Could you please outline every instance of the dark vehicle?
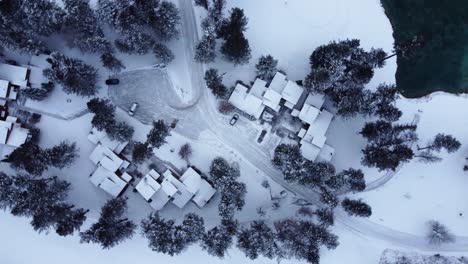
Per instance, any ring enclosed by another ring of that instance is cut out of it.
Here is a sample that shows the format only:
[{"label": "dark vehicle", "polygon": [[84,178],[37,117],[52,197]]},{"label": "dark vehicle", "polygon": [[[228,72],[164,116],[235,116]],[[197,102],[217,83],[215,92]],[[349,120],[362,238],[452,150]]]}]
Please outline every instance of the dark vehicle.
[{"label": "dark vehicle", "polygon": [[115,85],[119,84],[119,79],[108,79],[105,81],[106,85]]},{"label": "dark vehicle", "polygon": [[266,130],[262,130],[262,131],[258,139],[257,140],[258,143],[261,143],[262,142],[264,138],[267,133],[267,132]]},{"label": "dark vehicle", "polygon": [[239,118],[239,115],[238,114],[234,114],[234,116],[232,118],[229,123],[231,126],[235,125],[235,124]]}]

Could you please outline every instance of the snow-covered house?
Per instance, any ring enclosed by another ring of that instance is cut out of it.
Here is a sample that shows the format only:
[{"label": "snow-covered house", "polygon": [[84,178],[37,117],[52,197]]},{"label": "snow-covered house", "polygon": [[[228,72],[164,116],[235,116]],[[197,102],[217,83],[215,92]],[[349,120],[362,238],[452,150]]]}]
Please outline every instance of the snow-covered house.
[{"label": "snow-covered house", "polygon": [[91,182],[97,187],[102,189],[112,196],[115,197],[119,196],[124,190],[132,179],[132,176],[125,172],[124,170],[129,167],[130,163],[127,159],[120,154],[127,144],[128,142],[121,143],[110,139],[104,131],[99,131],[94,128],[93,129],[88,136],[89,140],[97,146],[95,148],[89,156],[90,159],[97,167],[93,174],[90,175]]},{"label": "snow-covered house", "polygon": [[29,134],[29,130],[25,128],[21,127],[21,125],[16,117],[7,116],[5,120],[0,120],[0,144],[7,145],[16,148],[20,146],[25,143],[28,138]]},{"label": "snow-covered house", "polygon": [[17,96],[17,89],[16,89],[11,85],[9,81],[4,80],[0,80],[0,99],[5,100],[16,100]]},{"label": "snow-covered house", "polygon": [[326,134],[333,118],[333,114],[325,110],[323,110],[317,113],[316,108],[312,112],[310,109],[314,106],[307,105],[303,105],[308,109],[306,112],[315,117],[314,119],[310,118],[306,116],[303,117],[307,124],[308,124],[306,128],[302,128],[297,135],[301,138],[300,145],[301,143],[301,150],[302,154],[306,159],[314,161],[318,159],[326,161],[330,161],[332,158],[334,153],[334,149],[330,146],[325,143],[327,139]]},{"label": "snow-covered house", "polygon": [[202,207],[210,200],[215,193],[217,191],[193,169],[189,168],[179,179],[172,171],[167,170],[161,175],[152,169],[138,184],[135,188],[151,206],[155,210],[160,210],[170,201],[179,208],[183,208],[186,204],[192,200],[197,206]]},{"label": "snow-covered house", "polygon": [[265,106],[263,103],[263,96],[266,91],[266,82],[258,78],[254,83],[250,90],[242,84],[238,83],[235,88],[229,99],[229,101],[232,105],[257,119],[259,119],[265,108]]},{"label": "snow-covered house", "polygon": [[1,63],[0,64],[0,79],[3,80],[7,81],[12,85],[19,87],[27,87],[28,85],[29,74],[30,72],[28,68],[26,67],[19,66]]}]

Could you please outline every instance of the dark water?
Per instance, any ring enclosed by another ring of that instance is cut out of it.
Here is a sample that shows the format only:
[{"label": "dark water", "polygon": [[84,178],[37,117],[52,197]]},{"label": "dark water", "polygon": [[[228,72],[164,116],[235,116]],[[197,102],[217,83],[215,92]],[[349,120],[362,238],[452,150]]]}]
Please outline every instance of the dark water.
[{"label": "dark water", "polygon": [[401,41],[410,39],[416,35],[422,35],[426,41],[424,47],[418,50],[415,56],[408,59],[397,58],[398,69],[396,75],[397,86],[405,97],[420,97],[435,91],[444,91],[454,93],[468,93],[468,0],[381,0],[382,4],[394,30],[394,40]]}]

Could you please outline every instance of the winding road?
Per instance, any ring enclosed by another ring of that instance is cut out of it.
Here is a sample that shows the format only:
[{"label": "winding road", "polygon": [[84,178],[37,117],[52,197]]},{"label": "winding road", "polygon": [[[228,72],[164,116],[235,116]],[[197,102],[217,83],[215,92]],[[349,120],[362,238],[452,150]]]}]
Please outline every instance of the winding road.
[{"label": "winding road", "polygon": [[[228,125],[223,117],[218,113],[215,100],[206,94],[207,89],[204,89],[203,72],[204,74],[204,65],[194,62],[193,58],[194,48],[199,38],[198,31],[193,4],[191,0],[179,0],[179,6],[182,16],[182,30],[185,40],[187,51],[185,52],[191,56],[186,59],[189,66],[191,77],[192,87],[199,90],[198,104],[195,106],[203,120],[204,119],[209,131],[221,141],[244,157],[244,159],[263,172],[285,188],[306,200],[313,203],[319,204],[319,198],[317,193],[311,190],[284,181],[282,174],[271,165],[270,158],[270,154],[258,147],[249,140],[237,134],[234,127]],[[336,217],[337,223],[358,234],[367,237],[375,238],[397,246],[411,248],[423,251],[432,252],[464,252],[468,251],[468,237],[456,237],[456,242],[435,247],[427,244],[425,237],[398,231],[375,223],[366,219],[350,217],[341,210],[336,210]],[[372,190],[381,186],[388,182],[395,174],[389,173],[369,184],[368,190]]]}]

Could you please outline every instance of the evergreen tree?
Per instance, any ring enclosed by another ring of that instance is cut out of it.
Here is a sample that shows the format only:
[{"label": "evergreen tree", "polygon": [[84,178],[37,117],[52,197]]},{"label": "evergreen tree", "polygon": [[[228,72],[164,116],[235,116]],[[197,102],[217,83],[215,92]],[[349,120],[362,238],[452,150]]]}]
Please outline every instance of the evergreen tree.
[{"label": "evergreen tree", "polygon": [[64,12],[55,2],[46,0],[19,0],[20,6],[15,15],[22,15],[16,19],[21,19],[22,22],[25,28],[28,28],[34,32],[39,35],[45,36],[49,36],[54,33],[59,32],[63,23]]},{"label": "evergreen tree", "polygon": [[275,257],[278,253],[280,249],[276,242],[276,235],[272,229],[266,224],[262,221],[254,221],[249,228],[245,228],[241,230],[237,236],[237,246],[247,257],[251,259],[255,259],[261,256],[271,259]]},{"label": "evergreen tree", "polygon": [[342,201],[342,203],[341,204],[343,208],[349,215],[354,216],[366,217],[370,217],[372,213],[371,207],[367,204],[363,202],[360,200],[353,200],[346,198]]},{"label": "evergreen tree", "polygon": [[426,235],[427,240],[429,244],[439,246],[444,243],[451,243],[455,242],[455,236],[450,232],[446,226],[435,220],[430,220],[432,221],[428,221],[427,225],[428,229]]},{"label": "evergreen tree", "polygon": [[130,30],[122,31],[120,39],[115,40],[115,45],[119,51],[124,53],[133,54],[143,55],[147,53],[151,50],[155,43],[154,39],[148,34],[143,31],[141,31],[137,28],[133,29]]},{"label": "evergreen tree", "polygon": [[195,50],[195,58],[194,56],[195,61],[202,63],[210,63],[214,61],[216,57],[216,42],[214,38],[206,35],[202,37],[202,38],[197,44]]},{"label": "evergreen tree", "polygon": [[370,94],[367,105],[369,113],[375,115],[380,118],[390,122],[395,122],[401,117],[402,113],[395,105],[395,102],[398,97],[398,91],[395,85],[380,84],[377,88],[376,92]]},{"label": "evergreen tree", "polygon": [[100,56],[103,66],[108,69],[115,72],[119,72],[123,69],[125,68],[125,67],[121,61],[116,57],[113,51],[106,51]]},{"label": "evergreen tree", "polygon": [[277,68],[278,62],[278,60],[276,60],[270,55],[265,55],[267,56],[262,56],[260,57],[258,62],[256,65],[256,73],[257,77],[263,80],[267,81],[271,81],[278,70]]},{"label": "evergreen tree", "polygon": [[414,154],[409,145],[413,142],[417,140],[416,129],[416,125],[402,124],[394,125],[388,122],[381,120],[374,122],[366,123],[360,133],[365,138],[369,141],[368,145],[362,151],[364,155],[362,162],[365,166],[375,167],[381,170],[394,170],[403,162],[407,162],[413,158]]},{"label": "evergreen tree", "polygon": [[51,65],[50,68],[44,69],[44,74],[50,81],[58,83],[62,85],[65,92],[70,94],[71,93],[83,96],[89,96],[94,95],[97,91],[98,87],[96,87],[97,74],[97,70],[91,66],[86,64],[82,61],[77,59],[69,58],[62,54],[57,52],[53,52],[48,60]]},{"label": "evergreen tree", "polygon": [[320,187],[320,201],[324,203],[332,208],[336,207],[338,205],[338,201],[339,202],[337,197],[332,191],[325,187]]},{"label": "evergreen tree", "polygon": [[15,192],[14,182],[12,178],[7,175],[3,172],[0,172],[0,210],[4,210],[13,206],[15,201],[15,196],[18,192]]},{"label": "evergreen tree", "polygon": [[303,165],[303,169],[300,177],[297,182],[303,185],[315,187],[316,186],[320,186],[331,178],[335,175],[335,167],[331,163],[327,162],[314,162],[306,160]]},{"label": "evergreen tree", "polygon": [[334,225],[334,215],[332,210],[325,208],[321,208],[323,209],[318,209],[314,212],[317,216],[321,225],[328,226]]},{"label": "evergreen tree", "polygon": [[9,163],[11,167],[17,170],[24,170],[29,173],[33,175],[41,175],[48,167],[48,161],[46,156],[42,150],[35,144],[28,142],[17,148],[7,157],[5,161]]},{"label": "evergreen tree", "polygon": [[48,82],[50,83],[45,83],[41,84],[41,88],[24,88],[20,90],[20,93],[26,97],[32,100],[39,101],[41,101],[47,98],[55,86],[52,82]]},{"label": "evergreen tree", "polygon": [[221,193],[221,200],[218,206],[220,216],[224,219],[230,219],[233,217],[236,210],[240,211],[245,204],[246,186],[245,184],[237,181],[237,178],[239,178],[240,174],[239,170],[230,166],[223,158],[216,158],[212,163],[210,167],[210,174],[212,179],[214,183],[215,188]]},{"label": "evergreen tree", "polygon": [[191,244],[198,241],[202,236],[204,232],[204,222],[202,218],[195,214],[191,213],[187,214],[184,218],[182,225],[175,225],[174,220],[166,220],[160,217],[158,213],[153,213],[146,219],[142,221],[141,225],[143,236],[149,240],[149,247],[154,251],[164,253],[173,256],[181,253]]},{"label": "evergreen tree", "polygon": [[244,33],[248,21],[244,14],[243,10],[239,8],[233,8],[230,13],[230,18],[225,21],[222,25],[220,35],[224,38],[224,43],[222,44],[221,51],[225,58],[229,61],[234,63],[235,65],[247,63],[251,57],[251,51],[248,40],[245,38]]},{"label": "evergreen tree", "polygon": [[320,257],[320,246],[323,245],[332,250],[338,246],[337,236],[330,233],[325,227],[316,225],[308,221],[300,221],[289,219],[274,222],[277,235],[277,240],[280,245],[281,249],[285,251],[288,255],[296,258],[300,260],[305,260],[311,263],[318,264]]},{"label": "evergreen tree", "polygon": [[422,148],[418,148],[418,150],[422,150],[427,149],[434,150],[438,152],[439,152],[443,149],[445,149],[448,153],[452,153],[457,151],[460,148],[461,144],[456,138],[451,135],[447,135],[440,133],[438,133],[435,137],[432,143],[428,146]]},{"label": "evergreen tree", "polygon": [[80,233],[81,243],[89,243],[91,242],[101,244],[102,248],[107,249],[115,246],[124,240],[132,237],[135,231],[136,225],[124,216],[127,209],[127,203],[126,198],[114,198],[106,202],[106,204],[102,207],[99,220],[95,223],[87,230]]},{"label": "evergreen tree", "polygon": [[195,4],[198,6],[200,6],[206,9],[207,11],[208,9],[208,0],[194,0]]},{"label": "evergreen tree", "polygon": [[221,29],[223,25],[224,19],[223,13],[226,6],[226,0],[212,0],[213,4],[209,7],[208,12],[208,17],[210,17],[213,21],[214,28],[217,35],[220,36],[221,33]]},{"label": "evergreen tree", "polygon": [[221,225],[215,227],[209,230],[203,237],[201,243],[201,247],[208,252],[208,254],[222,258],[224,257],[226,253],[228,248],[232,246],[233,242],[233,237],[234,233],[225,225],[221,224]]},{"label": "evergreen tree", "polygon": [[152,147],[158,148],[162,146],[162,145],[166,143],[166,137],[170,135],[169,127],[167,126],[163,120],[159,120],[157,121],[153,121],[153,128],[152,128],[147,136],[147,140],[146,142]]},{"label": "evergreen tree", "polygon": [[204,78],[207,86],[217,98],[224,98],[226,97],[228,92],[227,89],[222,82],[223,78],[221,74],[220,76],[217,69],[210,68],[210,69],[205,72],[205,76]]},{"label": "evergreen tree", "polygon": [[134,132],[134,128],[124,122],[113,122],[113,125],[107,127],[106,132],[110,138],[118,141],[123,142],[131,140],[133,136]]},{"label": "evergreen tree", "polygon": [[132,154],[132,158],[133,162],[138,163],[138,164],[141,163],[151,156],[151,152],[152,150],[148,145],[147,143],[136,142],[133,148]]},{"label": "evergreen tree", "polygon": [[180,21],[180,16],[179,11],[175,4],[171,2],[166,1],[162,1],[159,5],[155,12],[154,17],[155,15],[154,23],[150,23],[151,27],[159,37],[163,40],[168,40],[172,39],[177,38],[180,33],[179,31]]},{"label": "evergreen tree", "polygon": [[272,162],[274,166],[280,170],[283,174],[286,181],[291,182],[297,182],[302,179],[304,174],[303,171],[305,161],[300,151],[299,146],[295,145],[280,144],[275,148],[274,155]]},{"label": "evergreen tree", "polygon": [[89,5],[89,0],[83,0],[79,1],[75,0],[64,0],[65,9],[67,13],[65,17],[64,26],[65,32],[71,36],[70,44],[77,47],[84,52],[97,52],[102,53],[110,49],[110,43],[106,40],[102,30],[99,26],[97,18],[94,12]]},{"label": "evergreen tree", "polygon": [[358,192],[363,191],[366,187],[366,185],[364,177],[364,173],[360,169],[356,170],[356,169],[351,168],[341,172],[336,175],[331,177],[326,183],[330,188],[344,192],[352,191],[353,192]]},{"label": "evergreen tree", "polygon": [[47,159],[49,164],[54,167],[62,169],[69,166],[79,157],[78,153],[78,149],[75,142],[69,143],[64,141],[57,145],[44,151],[44,155],[45,155]]},{"label": "evergreen tree", "polygon": [[156,43],[153,47],[153,52],[156,58],[161,62],[166,64],[169,63],[174,60],[175,57],[171,50],[164,45],[160,43]]}]

